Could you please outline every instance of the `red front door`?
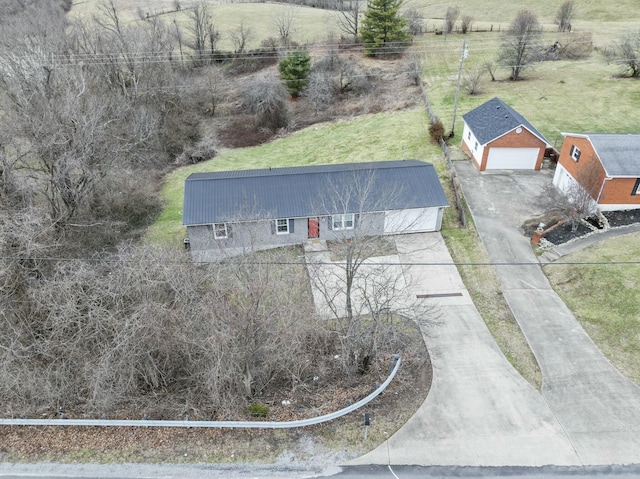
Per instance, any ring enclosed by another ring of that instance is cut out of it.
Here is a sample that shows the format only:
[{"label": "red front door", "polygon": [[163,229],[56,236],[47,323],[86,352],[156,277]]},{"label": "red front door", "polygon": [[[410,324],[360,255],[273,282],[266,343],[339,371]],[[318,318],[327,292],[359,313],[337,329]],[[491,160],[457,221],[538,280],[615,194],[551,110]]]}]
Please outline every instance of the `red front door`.
[{"label": "red front door", "polygon": [[319,219],[317,218],[309,218],[308,221],[308,238],[319,238]]}]

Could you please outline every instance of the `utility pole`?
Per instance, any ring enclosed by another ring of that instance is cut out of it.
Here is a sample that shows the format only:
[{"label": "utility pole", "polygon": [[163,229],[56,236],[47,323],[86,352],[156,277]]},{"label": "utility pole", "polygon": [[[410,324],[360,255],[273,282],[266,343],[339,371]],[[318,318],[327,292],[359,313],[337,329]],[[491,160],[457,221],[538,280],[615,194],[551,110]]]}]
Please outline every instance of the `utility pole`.
[{"label": "utility pole", "polygon": [[463,61],[465,59],[468,57],[468,50],[466,47],[466,40],[464,40],[461,54],[460,58],[458,75],[457,82],[456,94],[455,98],[453,115],[452,126],[449,136],[451,139],[454,135],[456,114],[458,102],[462,71]]}]

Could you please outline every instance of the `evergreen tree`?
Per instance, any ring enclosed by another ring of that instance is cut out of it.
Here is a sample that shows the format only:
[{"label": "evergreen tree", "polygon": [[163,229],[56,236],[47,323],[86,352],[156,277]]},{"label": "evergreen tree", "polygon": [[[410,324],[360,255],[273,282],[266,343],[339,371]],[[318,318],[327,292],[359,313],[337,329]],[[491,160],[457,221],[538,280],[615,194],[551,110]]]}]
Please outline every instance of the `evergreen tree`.
[{"label": "evergreen tree", "polygon": [[284,82],[288,91],[292,97],[296,98],[307,85],[311,64],[310,54],[304,50],[296,50],[289,53],[284,59],[280,61],[279,66],[280,77]]},{"label": "evergreen tree", "polygon": [[361,32],[361,38],[365,46],[365,53],[370,56],[374,56],[382,54],[399,54],[405,46],[404,42],[408,41],[410,36],[407,30],[408,23],[407,19],[399,15],[399,10],[403,3],[403,0],[368,0],[367,10],[362,23]]}]

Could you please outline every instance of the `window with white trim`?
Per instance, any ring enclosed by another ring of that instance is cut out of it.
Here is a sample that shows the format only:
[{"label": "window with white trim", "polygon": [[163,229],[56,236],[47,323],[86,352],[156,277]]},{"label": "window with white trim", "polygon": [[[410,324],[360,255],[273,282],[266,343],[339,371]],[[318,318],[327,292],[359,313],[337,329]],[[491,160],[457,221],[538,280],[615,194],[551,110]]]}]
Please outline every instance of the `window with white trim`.
[{"label": "window with white trim", "polygon": [[352,213],[345,214],[340,214],[332,215],[332,229],[337,230],[346,230],[354,228],[355,220],[355,215]]},{"label": "window with white trim", "polygon": [[576,162],[578,162],[580,158],[581,152],[579,148],[578,148],[574,145],[572,145],[570,151],[570,157]]},{"label": "window with white trim", "polygon": [[214,238],[217,239],[223,239],[228,238],[228,233],[227,224],[225,223],[215,223],[213,226]]},{"label": "window with white trim", "polygon": [[289,228],[289,219],[277,219],[276,222],[276,234],[282,235],[284,234],[288,234],[290,233]]},{"label": "window with white trim", "polygon": [[471,131],[468,131],[468,140],[471,140]]},{"label": "window with white trim", "polygon": [[635,183],[632,193],[632,195],[640,195],[640,178],[638,178]]},{"label": "window with white trim", "polygon": [[478,146],[478,142],[476,141],[474,145],[474,151],[477,150]]}]

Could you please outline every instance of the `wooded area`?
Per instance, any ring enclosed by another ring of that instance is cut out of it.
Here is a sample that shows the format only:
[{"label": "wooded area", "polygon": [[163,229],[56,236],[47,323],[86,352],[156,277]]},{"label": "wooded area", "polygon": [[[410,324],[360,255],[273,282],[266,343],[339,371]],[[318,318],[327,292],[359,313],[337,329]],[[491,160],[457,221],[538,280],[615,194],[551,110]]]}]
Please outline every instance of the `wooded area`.
[{"label": "wooded area", "polygon": [[[376,363],[369,357],[365,369],[359,360],[335,361],[336,357],[354,358],[346,343],[363,350],[358,340],[345,334],[362,334],[368,320],[360,316],[357,331],[345,333],[334,323],[316,319],[306,268],[295,264],[297,251],[277,251],[233,259],[221,265],[197,266],[174,249],[146,245],[141,237],[160,209],[158,190],[164,174],[177,165],[215,157],[219,134],[202,128],[202,118],[214,116],[234,76],[275,64],[278,55],[244,55],[240,59],[216,52],[214,23],[202,3],[189,12],[190,24],[182,29],[153,17],[125,23],[112,2],[104,2],[92,21],[72,21],[64,14],[71,4],[49,0],[0,1],[0,264],[0,360],[4,365],[0,378],[2,416],[56,416],[71,411],[77,416],[177,418],[189,414],[193,420],[241,416],[249,405],[276,391],[312,390],[340,380],[349,385]],[[281,82],[276,89],[269,73],[246,82],[247,86],[263,84],[277,96],[276,111],[260,109],[250,95],[236,105],[238,117],[252,115],[249,131],[275,130],[287,125],[288,108]],[[317,67],[311,83],[331,87],[332,95],[345,95],[370,88],[353,61],[335,61],[319,75]],[[406,339],[399,318],[368,326],[385,347],[365,354],[397,352]],[[309,98],[320,103],[321,86]],[[388,361],[384,357],[382,374],[386,376]]]}]

